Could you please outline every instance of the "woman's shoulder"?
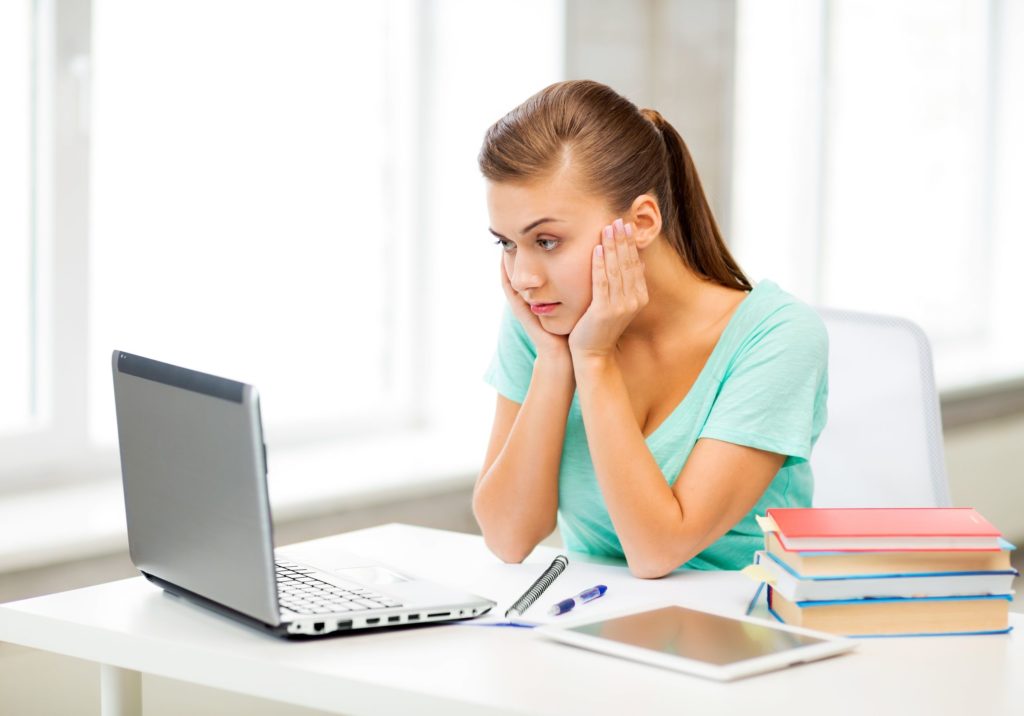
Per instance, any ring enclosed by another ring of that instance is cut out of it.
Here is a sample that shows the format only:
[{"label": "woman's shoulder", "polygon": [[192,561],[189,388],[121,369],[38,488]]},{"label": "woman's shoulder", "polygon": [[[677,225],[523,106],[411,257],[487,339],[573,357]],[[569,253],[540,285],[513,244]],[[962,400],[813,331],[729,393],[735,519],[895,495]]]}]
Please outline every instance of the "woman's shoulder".
[{"label": "woman's shoulder", "polygon": [[756,284],[741,307],[743,311],[738,325],[739,341],[747,347],[770,344],[797,346],[804,350],[827,353],[828,335],[822,318],[814,308],[769,280],[763,280]]},{"label": "woman's shoulder", "polygon": [[772,327],[789,327],[824,334],[825,326],[820,314],[811,306],[797,297],[785,291],[774,282],[769,280],[763,280],[755,285],[746,302],[750,304],[750,322],[756,325],[760,324]]}]

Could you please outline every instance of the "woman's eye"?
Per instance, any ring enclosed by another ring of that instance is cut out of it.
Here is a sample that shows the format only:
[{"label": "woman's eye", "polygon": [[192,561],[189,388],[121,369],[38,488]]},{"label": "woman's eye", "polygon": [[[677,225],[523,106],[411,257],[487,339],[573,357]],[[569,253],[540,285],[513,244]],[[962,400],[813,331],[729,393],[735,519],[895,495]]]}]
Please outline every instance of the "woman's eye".
[{"label": "woman's eye", "polygon": [[[560,241],[556,239],[544,238],[540,238],[536,240],[537,246],[544,251],[551,251],[559,245]],[[503,251],[509,253],[515,251],[516,247],[515,243],[509,240],[500,238],[495,241],[495,244],[501,247]]]}]

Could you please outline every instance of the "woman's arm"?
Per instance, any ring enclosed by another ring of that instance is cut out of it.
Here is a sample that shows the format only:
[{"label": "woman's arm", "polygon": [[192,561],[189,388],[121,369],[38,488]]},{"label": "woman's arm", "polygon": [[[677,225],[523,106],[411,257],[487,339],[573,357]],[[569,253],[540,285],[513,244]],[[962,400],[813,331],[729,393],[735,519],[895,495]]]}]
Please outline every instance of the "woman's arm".
[{"label": "woman's arm", "polygon": [[622,375],[614,358],[590,358],[584,361],[576,359],[574,365],[582,413],[597,479],[631,571],[638,577],[655,578],[670,573],[718,539],[752,509],[782,465],[785,456],[712,439],[698,440],[674,486],[670,487],[649,450],[635,418]]},{"label": "woman's arm", "polygon": [[513,290],[503,263],[501,271],[502,285],[512,311],[530,337],[537,352],[529,387],[522,405],[499,395],[489,444],[483,467],[474,487],[473,510],[488,547],[505,562],[521,562],[537,544],[555,529],[558,503],[558,478],[566,421],[574,390],[572,362],[566,339],[546,332],[523,299]]},{"label": "woman's arm", "polygon": [[642,266],[630,226],[619,220],[605,229],[593,257],[593,302],[568,338],[590,454],[601,491],[632,573],[641,577],[660,577],[680,566],[721,536],[753,507],[782,465],[784,456],[706,438],[698,441],[673,487],[668,486],[638,426],[615,353],[616,341],[648,299]]},{"label": "woman's arm", "polygon": [[567,353],[563,361],[538,357],[526,398],[521,406],[499,394],[491,437],[483,469],[474,487],[473,510],[488,547],[505,562],[521,562],[537,544],[555,529],[558,501],[558,478],[566,421],[574,389],[571,363]]}]

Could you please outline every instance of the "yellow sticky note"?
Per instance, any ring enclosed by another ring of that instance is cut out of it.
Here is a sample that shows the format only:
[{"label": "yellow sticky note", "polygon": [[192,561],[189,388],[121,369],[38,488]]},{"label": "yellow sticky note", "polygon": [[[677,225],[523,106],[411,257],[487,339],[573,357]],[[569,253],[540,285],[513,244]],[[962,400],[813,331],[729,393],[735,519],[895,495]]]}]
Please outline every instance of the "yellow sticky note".
[{"label": "yellow sticky note", "polygon": [[753,564],[741,569],[742,573],[746,575],[756,582],[765,582],[774,585],[775,579],[771,572],[761,565],[757,564]]},{"label": "yellow sticky note", "polygon": [[763,532],[778,532],[779,530],[773,518],[768,515],[755,515],[755,518],[759,526]]}]

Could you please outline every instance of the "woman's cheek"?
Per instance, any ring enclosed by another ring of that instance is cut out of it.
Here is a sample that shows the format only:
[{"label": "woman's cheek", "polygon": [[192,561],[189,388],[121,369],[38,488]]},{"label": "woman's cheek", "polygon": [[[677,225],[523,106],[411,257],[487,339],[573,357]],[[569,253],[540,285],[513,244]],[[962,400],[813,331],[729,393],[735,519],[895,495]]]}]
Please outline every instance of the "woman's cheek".
[{"label": "woman's cheek", "polygon": [[580,262],[580,269],[578,273],[578,285],[577,292],[581,300],[584,309],[589,306],[592,301],[593,291],[593,278],[592,249],[583,261]]},{"label": "woman's cheek", "polygon": [[512,254],[506,251],[502,251],[502,261],[506,274],[510,280],[512,279],[514,267],[514,262]]}]

